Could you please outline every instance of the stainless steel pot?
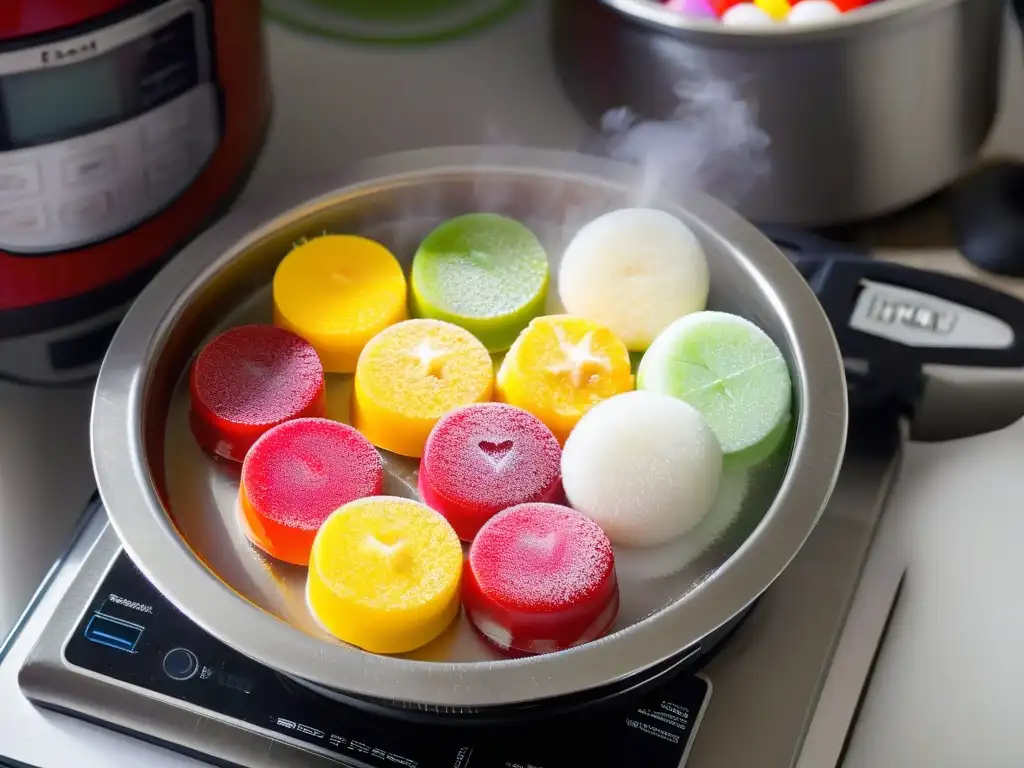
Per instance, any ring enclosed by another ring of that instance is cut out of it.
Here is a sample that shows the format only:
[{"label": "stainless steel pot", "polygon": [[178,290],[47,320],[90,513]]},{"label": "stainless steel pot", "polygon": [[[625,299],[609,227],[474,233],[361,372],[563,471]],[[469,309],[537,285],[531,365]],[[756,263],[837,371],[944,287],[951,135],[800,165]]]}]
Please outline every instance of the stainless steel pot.
[{"label": "stainless steel pot", "polygon": [[[164,595],[202,628],[239,651],[323,693],[388,706],[448,713],[524,710],[542,703],[575,701],[611,688],[630,689],[634,680],[666,673],[676,659],[692,657],[751,605],[789,563],[816,524],[835,483],[845,444],[847,400],[842,363],[829,321],[803,278],[764,236],[717,201],[697,193],[664,205],[691,225],[709,255],[713,307],[740,312],[762,326],[784,350],[793,374],[797,419],[792,451],[751,480],[738,525],[677,574],[656,584],[632,582],[620,571],[622,607],[612,635],[562,653],[515,660],[501,659],[460,620],[433,645],[402,657],[375,656],[329,638],[305,610],[303,570],[269,561],[251,550],[237,524],[238,471],[203,457],[188,433],[187,368],[203,341],[229,325],[270,320],[269,282],[278,263],[296,240],[326,231],[362,233],[380,240],[407,261],[421,238],[442,219],[471,210],[495,210],[529,223],[555,260],[569,237],[590,217],[632,203],[637,184],[633,168],[608,161],[547,151],[448,149],[400,154],[358,166],[341,186],[302,191],[291,211],[274,216],[249,207],[216,226],[190,246],[146,288],[114,338],[99,375],[92,420],[92,447],[99,488],[112,522],[132,559]],[[416,463],[385,453],[388,493],[414,494]],[[349,403],[345,376],[328,381],[328,408]]]},{"label": "stainless steel pot", "polygon": [[[870,218],[904,207],[946,186],[972,165],[994,122],[1000,91],[1005,11],[1004,0],[879,0],[835,21],[804,26],[736,27],[685,18],[652,0],[554,0],[553,54],[568,96],[595,127],[608,110],[626,105],[642,118],[689,123],[674,135],[682,158],[679,184],[699,184],[757,222],[808,225],[834,224]],[[666,162],[664,144],[657,146],[651,163]],[[737,114],[737,103],[748,107],[750,115]]]}]

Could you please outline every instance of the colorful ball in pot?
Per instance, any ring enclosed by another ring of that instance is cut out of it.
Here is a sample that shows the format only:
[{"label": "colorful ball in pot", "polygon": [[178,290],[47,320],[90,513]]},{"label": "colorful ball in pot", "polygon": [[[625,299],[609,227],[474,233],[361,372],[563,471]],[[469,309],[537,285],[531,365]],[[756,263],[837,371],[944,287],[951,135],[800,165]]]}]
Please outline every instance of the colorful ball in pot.
[{"label": "colorful ball in pot", "polygon": [[740,3],[727,9],[721,16],[722,23],[729,26],[764,26],[774,24],[775,20],[770,15],[753,3]]},{"label": "colorful ball in pot", "polygon": [[807,24],[830,20],[841,16],[842,12],[837,5],[829,0],[802,0],[793,6],[785,20],[791,24]]},{"label": "colorful ball in pot", "polygon": [[711,19],[718,18],[715,11],[707,0],[669,0],[665,5],[668,9],[689,17]]}]

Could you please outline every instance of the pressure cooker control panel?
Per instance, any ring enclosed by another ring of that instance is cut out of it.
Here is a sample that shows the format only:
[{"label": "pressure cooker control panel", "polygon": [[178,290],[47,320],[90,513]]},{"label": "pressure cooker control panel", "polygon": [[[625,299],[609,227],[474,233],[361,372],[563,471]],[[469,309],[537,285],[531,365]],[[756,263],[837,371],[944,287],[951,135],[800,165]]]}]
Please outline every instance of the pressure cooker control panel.
[{"label": "pressure cooker control panel", "polygon": [[179,196],[201,172],[220,142],[219,96],[213,81],[209,33],[205,8],[195,0],[172,0],[143,13],[86,34],[0,53],[0,250],[28,254],[60,251],[110,238],[155,215]]}]

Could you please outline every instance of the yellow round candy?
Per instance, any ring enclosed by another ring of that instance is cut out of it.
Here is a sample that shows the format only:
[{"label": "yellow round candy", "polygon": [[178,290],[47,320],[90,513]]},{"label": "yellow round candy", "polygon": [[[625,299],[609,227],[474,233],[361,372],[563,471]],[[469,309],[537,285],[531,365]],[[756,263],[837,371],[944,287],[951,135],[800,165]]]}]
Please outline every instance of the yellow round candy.
[{"label": "yellow round candy", "polygon": [[324,629],[341,640],[373,653],[392,654],[412,651],[434,640],[449,626],[459,612],[463,552],[457,535],[442,516],[417,501],[395,497],[382,496],[359,499],[344,505],[324,521],[314,540],[310,557],[306,591],[308,607]]},{"label": "yellow round candy", "polygon": [[591,320],[567,315],[538,317],[521,333],[507,354],[497,373],[497,388],[499,399],[530,412],[548,426],[562,444],[582,416],[597,403],[634,388],[628,349],[608,328]]},{"label": "yellow round candy", "polygon": [[754,4],[758,7],[774,20],[781,21],[786,19],[791,8],[790,3],[785,0],[754,0]]},{"label": "yellow round candy", "polygon": [[407,288],[404,273],[396,258],[382,245],[366,238],[350,235],[324,235],[298,245],[280,262],[273,279],[274,323],[303,337],[316,349],[327,372],[351,373],[365,344],[382,329],[407,317]]},{"label": "yellow round candy", "polygon": [[429,433],[440,418],[454,408],[490,400],[493,393],[493,361],[484,345],[468,331],[447,322],[427,319],[415,319],[398,323],[381,332],[367,344],[359,358],[355,373],[352,407],[352,424],[377,447],[408,457],[421,457]]}]

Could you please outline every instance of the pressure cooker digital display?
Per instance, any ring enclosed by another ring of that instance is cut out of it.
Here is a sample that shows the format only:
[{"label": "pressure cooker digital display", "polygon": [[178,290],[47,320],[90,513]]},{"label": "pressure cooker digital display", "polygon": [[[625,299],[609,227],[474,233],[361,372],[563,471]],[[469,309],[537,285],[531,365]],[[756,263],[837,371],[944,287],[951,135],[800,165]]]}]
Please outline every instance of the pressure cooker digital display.
[{"label": "pressure cooker digital display", "polygon": [[218,147],[220,128],[217,93],[212,79],[206,11],[196,0],[181,0],[105,28],[54,43],[0,53],[0,249],[25,254],[53,252],[107,239],[132,227],[163,209],[189,186]]}]

